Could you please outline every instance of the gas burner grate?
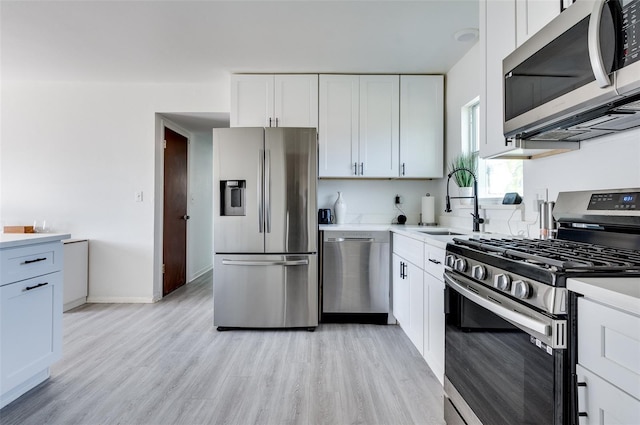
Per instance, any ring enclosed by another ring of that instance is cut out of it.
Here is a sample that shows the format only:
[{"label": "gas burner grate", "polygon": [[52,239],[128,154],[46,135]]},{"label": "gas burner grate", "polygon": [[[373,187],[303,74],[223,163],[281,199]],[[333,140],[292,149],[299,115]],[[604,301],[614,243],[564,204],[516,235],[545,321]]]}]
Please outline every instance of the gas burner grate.
[{"label": "gas burner grate", "polygon": [[542,240],[532,239],[489,239],[482,238],[468,240],[454,239],[456,244],[470,247],[488,253],[554,270],[600,271],[640,271],[640,251],[628,249],[615,248],[587,243],[553,239]]}]

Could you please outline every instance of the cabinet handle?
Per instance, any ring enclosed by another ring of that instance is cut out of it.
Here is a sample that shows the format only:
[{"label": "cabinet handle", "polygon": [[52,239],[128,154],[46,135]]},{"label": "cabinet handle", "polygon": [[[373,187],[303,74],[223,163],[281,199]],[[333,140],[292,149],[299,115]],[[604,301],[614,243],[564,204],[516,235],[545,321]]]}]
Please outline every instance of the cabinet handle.
[{"label": "cabinet handle", "polygon": [[272,119],[270,116],[269,121],[269,127],[272,127]]},{"label": "cabinet handle", "polygon": [[[585,389],[585,391],[587,386],[586,382],[577,382],[577,384],[578,390],[579,392],[581,387]],[[588,413],[579,411],[578,414],[579,419],[578,420],[580,423],[580,418],[584,417],[588,417]],[[580,398],[578,394],[578,411],[580,407]]]},{"label": "cabinet handle", "polygon": [[24,265],[38,262],[47,260],[47,257],[43,257],[45,258],[39,258],[31,260],[25,260],[25,261],[20,264],[23,265]]},{"label": "cabinet handle", "polygon": [[441,262],[437,260],[433,259],[429,259],[429,261],[435,264],[441,264]]},{"label": "cabinet handle", "polygon": [[27,291],[31,290],[44,286],[48,285],[48,282],[44,282],[46,283],[41,283],[33,286],[29,286],[24,289],[24,291]]},{"label": "cabinet handle", "polygon": [[275,123],[275,127],[279,127],[279,120],[276,116]]},{"label": "cabinet handle", "polygon": [[404,268],[404,264],[401,260],[400,265],[400,278],[404,278],[403,272]]},{"label": "cabinet handle", "polygon": [[364,175],[363,168],[363,162],[361,162],[360,167],[360,175]]},{"label": "cabinet handle", "polygon": [[358,175],[357,166],[357,162],[354,162],[354,175],[358,176],[356,175]]},{"label": "cabinet handle", "polygon": [[405,174],[405,163],[402,163],[402,176],[406,175]]}]

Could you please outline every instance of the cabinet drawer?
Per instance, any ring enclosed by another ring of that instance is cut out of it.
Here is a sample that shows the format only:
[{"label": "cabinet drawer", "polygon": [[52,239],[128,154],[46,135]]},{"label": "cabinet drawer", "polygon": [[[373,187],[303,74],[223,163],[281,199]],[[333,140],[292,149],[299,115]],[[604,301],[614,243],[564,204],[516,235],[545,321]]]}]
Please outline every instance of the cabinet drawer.
[{"label": "cabinet drawer", "polygon": [[0,280],[2,285],[57,271],[62,270],[63,260],[63,252],[62,243],[58,241],[56,242],[46,243],[6,249],[0,250]]},{"label": "cabinet drawer", "polygon": [[640,400],[634,398],[600,377],[590,372],[578,364],[576,368],[578,382],[585,385],[578,387],[578,411],[587,416],[580,416],[579,425],[630,424],[637,424],[640,417]]},{"label": "cabinet drawer", "polygon": [[422,269],[424,261],[424,242],[400,235],[394,233],[393,238],[393,251],[394,253],[412,263]]},{"label": "cabinet drawer", "polygon": [[640,317],[598,303],[581,297],[578,306],[578,362],[588,369],[635,397],[640,399],[640,343]]},{"label": "cabinet drawer", "polygon": [[2,344],[0,346],[0,389],[3,394],[24,382],[49,366],[61,356],[62,348],[62,272],[57,272],[0,287],[0,335]]},{"label": "cabinet drawer", "polygon": [[426,244],[424,247],[424,270],[435,277],[441,280],[444,272],[444,266],[445,250],[443,249]]}]

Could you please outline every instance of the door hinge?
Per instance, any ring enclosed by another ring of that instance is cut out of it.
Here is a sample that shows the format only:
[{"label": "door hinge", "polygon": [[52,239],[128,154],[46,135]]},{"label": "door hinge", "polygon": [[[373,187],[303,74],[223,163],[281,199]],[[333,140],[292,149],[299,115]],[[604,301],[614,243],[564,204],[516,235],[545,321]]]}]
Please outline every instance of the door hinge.
[{"label": "door hinge", "polygon": [[165,274],[165,264],[162,264],[162,274]]},{"label": "door hinge", "polygon": [[167,144],[166,140],[163,140],[163,148],[166,149],[167,145]]}]

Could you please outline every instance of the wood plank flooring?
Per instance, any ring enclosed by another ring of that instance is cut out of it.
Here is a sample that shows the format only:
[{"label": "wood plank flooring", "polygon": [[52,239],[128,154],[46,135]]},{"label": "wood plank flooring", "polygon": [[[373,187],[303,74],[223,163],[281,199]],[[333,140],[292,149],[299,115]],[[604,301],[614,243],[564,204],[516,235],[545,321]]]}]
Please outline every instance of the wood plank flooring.
[{"label": "wood plank flooring", "polygon": [[1,425],[86,424],[282,424],[336,425],[349,424],[443,424],[443,389],[411,342],[397,326],[346,324],[322,324],[315,332],[299,331],[239,331],[217,332],[213,326],[212,280],[210,274],[181,288],[155,304],[87,304],[64,314],[64,358],[53,366],[50,379],[0,411]]}]

